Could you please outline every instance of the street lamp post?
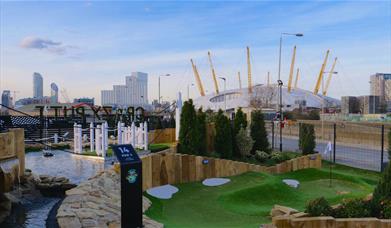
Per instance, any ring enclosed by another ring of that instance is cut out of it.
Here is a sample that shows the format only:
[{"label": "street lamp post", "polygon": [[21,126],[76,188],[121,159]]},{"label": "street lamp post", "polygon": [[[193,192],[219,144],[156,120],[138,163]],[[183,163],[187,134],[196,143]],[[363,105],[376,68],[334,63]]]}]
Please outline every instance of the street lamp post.
[{"label": "street lamp post", "polygon": [[188,84],[187,87],[187,98],[189,101],[190,97],[190,85],[193,86],[195,85],[192,83],[190,84]]},{"label": "street lamp post", "polygon": [[170,74],[167,74],[163,75],[159,75],[158,80],[158,103],[160,104],[161,99],[160,90],[161,92],[160,80],[161,76],[172,76]]},{"label": "street lamp post", "polygon": [[219,77],[220,79],[224,81],[224,112],[226,112],[226,78],[224,77]]},{"label": "street lamp post", "polygon": [[[279,120],[280,126],[280,150],[282,153],[282,121],[283,117],[282,110],[282,86],[283,84],[281,80],[281,62],[282,44],[282,39],[284,35],[288,36],[289,35],[294,36],[301,37],[304,35],[301,33],[282,33],[280,34],[279,53],[279,57],[278,76],[278,84],[280,88],[280,94],[279,92],[280,99],[279,97],[280,105],[279,103],[280,116]],[[280,84],[281,82],[281,86]]]}]

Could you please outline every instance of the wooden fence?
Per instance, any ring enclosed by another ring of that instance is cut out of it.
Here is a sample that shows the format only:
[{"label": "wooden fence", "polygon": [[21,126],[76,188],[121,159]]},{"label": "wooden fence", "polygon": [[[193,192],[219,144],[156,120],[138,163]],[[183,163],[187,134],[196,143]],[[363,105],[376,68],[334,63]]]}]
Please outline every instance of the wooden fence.
[{"label": "wooden fence", "polygon": [[[142,157],[143,185],[143,190],[167,184],[175,184],[199,181],[209,178],[233,176],[251,171],[256,172],[283,173],[308,168],[321,168],[321,156],[318,154],[304,156],[283,162],[277,165],[269,167],[230,160],[206,157],[174,153],[175,148],[170,148],[168,150]],[[115,169],[119,170],[118,165]]]},{"label": "wooden fence", "polygon": [[149,143],[171,143],[176,141],[175,136],[175,128],[167,128],[165,129],[158,129],[148,132],[148,137]]}]

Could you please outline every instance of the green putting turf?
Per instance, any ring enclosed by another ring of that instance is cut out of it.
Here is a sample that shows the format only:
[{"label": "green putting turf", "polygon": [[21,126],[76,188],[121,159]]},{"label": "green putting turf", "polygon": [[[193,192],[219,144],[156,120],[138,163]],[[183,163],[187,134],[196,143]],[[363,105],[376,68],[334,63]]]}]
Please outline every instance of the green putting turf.
[{"label": "green putting turf", "polygon": [[[371,193],[377,181],[379,174],[373,172],[363,171],[342,166],[334,166],[332,187],[329,187],[329,167],[326,163],[322,169],[307,169],[280,175],[274,175],[250,172],[238,176],[230,177],[231,182],[223,186],[211,187],[204,186],[199,182],[175,185],[180,189],[178,193],[174,194],[172,199],[166,200],[160,200],[145,194],[152,202],[152,207],[145,213],[153,219],[165,224],[165,227],[253,227],[257,227],[261,224],[271,222],[269,215],[270,211],[274,204],[279,204],[292,207],[300,210],[304,210],[306,202],[317,197],[323,196],[332,203],[338,203],[344,198],[352,198],[365,196]],[[282,183],[282,179],[299,179],[300,185],[299,189],[294,189]]]}]

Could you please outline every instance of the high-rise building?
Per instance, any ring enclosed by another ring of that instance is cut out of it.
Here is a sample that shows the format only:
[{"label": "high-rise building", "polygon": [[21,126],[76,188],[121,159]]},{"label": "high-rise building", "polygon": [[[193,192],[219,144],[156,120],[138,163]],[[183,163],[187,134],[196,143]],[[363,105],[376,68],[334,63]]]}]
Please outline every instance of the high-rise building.
[{"label": "high-rise building", "polygon": [[380,96],[376,96],[371,95],[367,96],[360,96],[358,97],[360,106],[360,110],[362,111],[362,114],[376,114],[381,113],[381,100]]},{"label": "high-rise building", "polygon": [[42,98],[43,96],[43,78],[40,73],[34,72],[33,75],[33,98]]},{"label": "high-rise building", "polygon": [[109,105],[130,106],[143,105],[148,104],[148,74],[140,72],[132,72],[130,76],[125,77],[126,81],[125,85],[114,85],[112,90],[101,90],[101,101],[102,105]]},{"label": "high-rise building", "polygon": [[358,113],[360,112],[360,105],[359,100],[357,97],[351,96],[343,96],[341,99],[341,111],[343,114]]},{"label": "high-rise building", "polygon": [[382,102],[388,103],[391,99],[391,73],[377,73],[375,74],[370,76],[370,91],[371,95],[378,96],[379,96]]},{"label": "high-rise building", "polygon": [[55,83],[51,83],[51,97],[50,95],[51,103],[53,104],[58,103],[58,87]]},{"label": "high-rise building", "polygon": [[1,99],[2,105],[9,107],[12,107],[12,101],[11,94],[10,90],[4,90],[2,94]]}]

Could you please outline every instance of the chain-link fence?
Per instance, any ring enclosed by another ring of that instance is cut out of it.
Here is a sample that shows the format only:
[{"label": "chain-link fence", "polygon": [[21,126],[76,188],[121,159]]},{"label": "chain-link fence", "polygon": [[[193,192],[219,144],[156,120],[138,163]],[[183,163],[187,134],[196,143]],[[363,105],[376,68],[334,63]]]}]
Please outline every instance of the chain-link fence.
[{"label": "chain-link fence", "polygon": [[268,122],[267,129],[269,133],[269,140],[274,150],[279,150],[281,145],[283,151],[290,151],[301,152],[299,145],[300,129],[304,123],[314,125],[316,146],[315,151],[321,153],[324,160],[329,160],[337,163],[368,170],[379,171],[384,167],[384,163],[389,162],[388,155],[388,134],[391,130],[391,124],[362,123],[348,122],[309,121],[289,121],[283,124],[282,130],[280,135],[280,126],[278,122]]}]

